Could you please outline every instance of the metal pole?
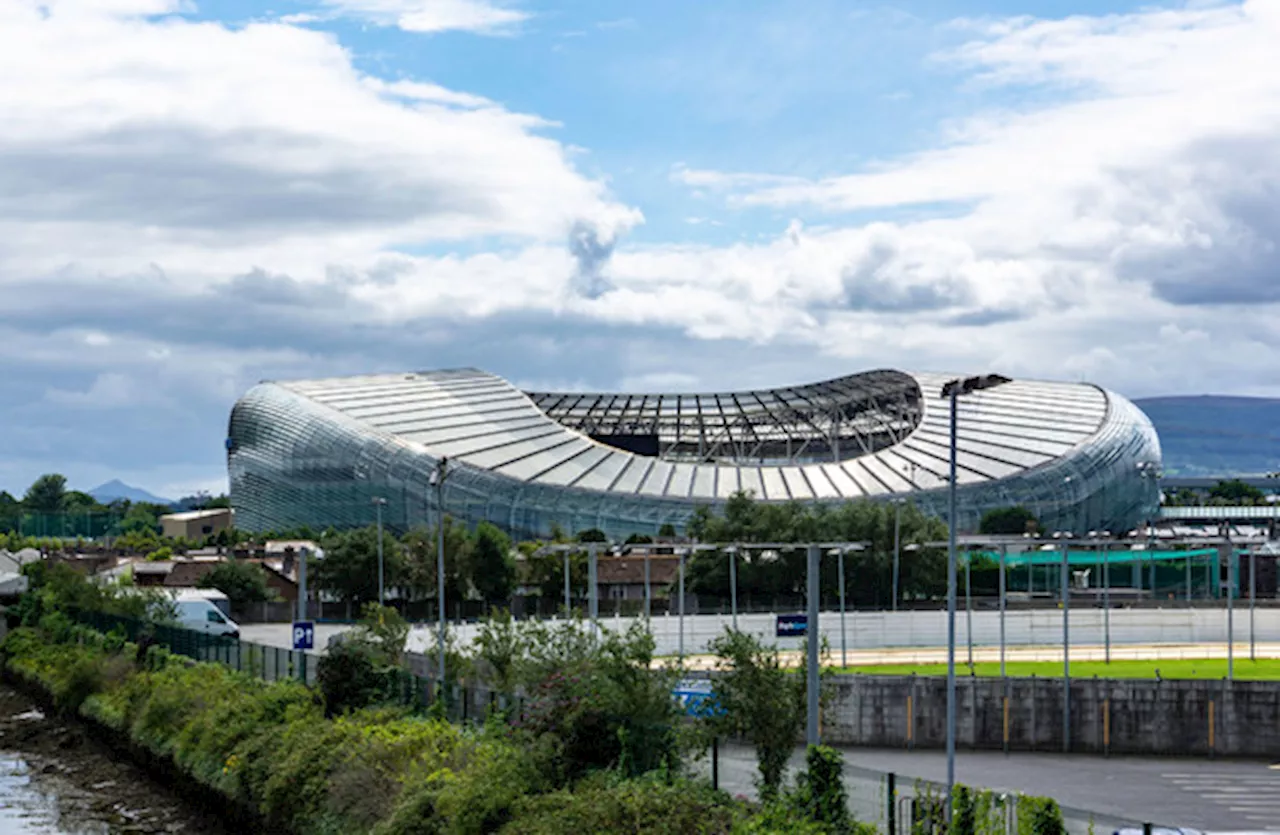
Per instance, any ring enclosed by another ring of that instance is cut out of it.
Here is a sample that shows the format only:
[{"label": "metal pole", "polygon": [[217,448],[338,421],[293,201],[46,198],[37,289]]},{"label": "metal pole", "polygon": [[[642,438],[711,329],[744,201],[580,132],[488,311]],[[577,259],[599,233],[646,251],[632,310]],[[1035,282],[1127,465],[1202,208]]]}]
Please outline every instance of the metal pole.
[{"label": "metal pole", "polygon": [[966,599],[966,627],[967,649],[967,661],[971,671],[974,663],[973,654],[972,614],[971,597],[971,553],[967,553],[965,565]]},{"label": "metal pole", "polygon": [[1000,648],[1000,674],[1003,679],[1006,675],[1006,595],[1007,589],[1005,569],[1007,546],[1002,544],[999,553],[999,626]]},{"label": "metal pole", "polygon": [[956,719],[955,630],[956,598],[956,530],[958,522],[956,512],[957,448],[957,390],[953,387],[950,394],[949,494],[948,499],[948,555],[947,624],[948,641],[947,664],[946,713],[946,739],[947,773],[945,811],[945,822],[949,828],[952,821],[955,774]]},{"label": "metal pole", "polygon": [[303,621],[307,621],[307,556],[309,548],[299,548],[299,591],[297,611],[298,620]]},{"label": "metal pole", "polygon": [[1249,620],[1250,642],[1250,658],[1251,662],[1256,662],[1255,617],[1256,587],[1256,552],[1250,550],[1250,557]]},{"label": "metal pole", "polygon": [[[900,575],[900,532],[901,500],[896,500],[895,505],[894,548],[893,560],[892,593],[891,610],[896,612],[898,607]],[[843,565],[843,555],[841,559]]]},{"label": "metal pole", "polygon": [[1062,547],[1061,587],[1063,618],[1063,660],[1064,664],[1063,681],[1063,752],[1070,752],[1070,683],[1069,634],[1069,579],[1070,575],[1069,564],[1069,550],[1065,541]]},{"label": "metal pole", "polygon": [[650,562],[647,548],[644,557],[644,573],[645,595],[645,618],[647,623],[650,619],[651,615],[651,591],[650,568]]},{"label": "metal pole", "polygon": [[1109,592],[1110,588],[1109,577],[1109,544],[1105,544],[1103,548],[1104,610],[1105,663],[1109,665],[1111,653],[1110,624],[1110,603]]},{"label": "metal pole", "polygon": [[808,615],[807,624],[807,727],[806,740],[809,745],[818,745],[820,741],[819,720],[819,675],[818,664],[819,636],[820,547],[816,544],[808,545],[807,596]]},{"label": "metal pole", "polygon": [[378,568],[378,600],[380,606],[385,604],[384,573],[383,534],[382,521],[382,505],[386,503],[384,499],[376,498],[374,501],[376,510],[377,524],[377,546]]},{"label": "metal pole", "polygon": [[563,572],[564,594],[564,610],[565,618],[568,619],[572,613],[571,589],[570,566],[570,552],[567,550],[563,552]]},{"label": "metal pole", "polygon": [[840,607],[840,623],[841,639],[842,667],[848,667],[847,655],[846,610],[845,560],[845,553],[842,548],[838,553],[838,576]]},{"label": "metal pole", "polygon": [[597,543],[589,543],[588,548],[588,556],[589,560],[588,571],[588,585],[589,616],[594,636],[598,634],[598,590],[597,567],[598,547]]},{"label": "metal pole", "polygon": [[729,559],[729,566],[731,609],[733,630],[737,631],[738,625],[737,586],[736,566],[737,558],[737,549],[731,546],[727,551]]},{"label": "metal pole", "polygon": [[444,539],[444,526],[445,516],[443,504],[443,483],[446,473],[446,460],[441,458],[436,473],[437,513],[438,517],[437,536],[437,574],[438,596],[438,665],[441,698],[445,697],[446,651],[446,632],[447,628],[445,588]]},{"label": "metal pole", "polygon": [[1185,601],[1190,604],[1192,597],[1192,559],[1189,555],[1185,561]]},{"label": "metal pole", "polygon": [[1228,545],[1227,560],[1228,575],[1227,590],[1228,642],[1228,681],[1233,681],[1234,675],[1234,637],[1233,620],[1235,581],[1233,570],[1234,548]]},{"label": "metal pole", "polygon": [[684,654],[684,626],[685,604],[685,554],[682,549],[679,554],[678,571],[678,592],[679,596],[678,609],[679,632],[678,637],[678,654],[680,665],[683,666]]}]

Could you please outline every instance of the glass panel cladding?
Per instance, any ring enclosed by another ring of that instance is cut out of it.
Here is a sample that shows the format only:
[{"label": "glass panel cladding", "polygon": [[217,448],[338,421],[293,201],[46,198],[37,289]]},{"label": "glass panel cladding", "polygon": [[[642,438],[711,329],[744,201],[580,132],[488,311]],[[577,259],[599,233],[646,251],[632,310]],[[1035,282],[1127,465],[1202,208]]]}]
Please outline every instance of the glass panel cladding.
[{"label": "glass panel cladding", "polygon": [[646,495],[661,496],[665,494],[667,484],[673,473],[674,467],[669,462],[661,461],[654,461],[652,466],[640,487],[639,492]]},{"label": "glass panel cladding", "polygon": [[772,501],[785,501],[791,498],[780,472],[776,467],[766,466],[759,469],[763,492],[762,498]]},{"label": "glass panel cladding", "polygon": [[713,500],[716,496],[716,482],[719,468],[713,465],[696,465],[690,496],[695,499],[706,500]]},{"label": "glass panel cladding", "polygon": [[491,468],[497,473],[519,480],[526,481],[539,476],[545,471],[585,453],[594,446],[586,439],[571,438],[567,440],[562,438],[559,442],[547,449],[515,458],[505,463]]},{"label": "glass panel cladding", "polygon": [[803,476],[799,467],[783,467],[778,469],[786,484],[788,492],[793,499],[801,501],[807,501],[816,498]]},{"label": "glass panel cladding", "polygon": [[672,475],[665,491],[668,496],[675,498],[684,498],[689,496],[691,490],[694,473],[694,466],[690,464],[674,464]]},{"label": "glass panel cladding", "polygon": [[574,486],[589,490],[608,490],[628,466],[634,462],[641,461],[638,457],[615,451],[609,450],[605,458],[589,472],[585,474]]},{"label": "glass panel cladding", "polygon": [[764,499],[764,488],[759,468],[753,467],[741,467],[739,471],[742,492],[746,493],[758,499]]},{"label": "glass panel cladding", "polygon": [[863,491],[844,469],[838,465],[821,465],[820,468],[838,492],[839,496],[845,499],[859,498],[863,496]]},{"label": "glass panel cladding", "polygon": [[[945,401],[929,402],[946,378],[920,375],[916,401],[902,404],[924,418],[906,420],[879,436],[898,439],[879,449],[858,448],[855,458],[800,465],[816,441],[811,426],[798,433],[792,427],[816,414],[805,404],[849,396],[833,383],[784,389],[785,396],[750,398],[755,414],[770,420],[755,439],[741,427],[733,441],[749,455],[779,456],[781,468],[673,462],[592,443],[538,414],[542,426],[510,424],[495,412],[474,423],[425,411],[399,435],[320,403],[313,396],[369,408],[380,398],[424,397],[430,386],[451,386],[452,395],[515,390],[498,378],[473,371],[405,380],[401,375],[254,387],[234,406],[228,432],[228,465],[237,524],[252,532],[307,526],[318,529],[372,524],[375,497],[385,499],[384,520],[394,530],[433,520],[439,509],[428,478],[441,454],[452,456],[444,493],[445,512],[470,524],[489,519],[519,536],[545,536],[553,523],[572,531],[597,526],[613,537],[655,532],[665,522],[681,527],[699,503],[722,502],[741,487],[768,501],[811,500],[839,503],[866,490],[879,500],[902,494],[911,480],[919,489],[907,495],[927,513],[946,514],[947,411]],[[1127,531],[1157,512],[1159,442],[1147,418],[1126,400],[1083,386],[1036,384],[1011,392],[995,411],[994,400],[960,410],[960,479],[957,497],[960,528],[972,531],[984,511],[1013,504],[1026,505],[1046,529],[1086,533],[1091,530]],[[685,396],[676,400],[616,396],[605,403],[615,413],[654,422],[699,406],[740,417],[748,407],[728,396]],[[1055,396],[1081,408],[1104,402],[1097,419],[1054,422]],[[572,403],[585,414],[601,400],[557,394],[554,402]],[[1010,408],[1015,399],[1030,400],[1043,399],[1020,412]],[[872,422],[892,419],[884,399]],[[868,416],[866,412],[829,418],[853,423]],[[821,451],[844,454],[843,439]],[[681,445],[694,442],[682,421]],[[863,442],[882,430],[858,429]],[[853,375],[857,385],[866,386],[865,375]]]},{"label": "glass panel cladding", "polygon": [[815,497],[819,499],[827,500],[840,498],[841,492],[835,487],[827,476],[823,467],[816,464],[803,468],[803,474]]},{"label": "glass panel cladding", "polygon": [[563,461],[541,473],[537,479],[542,483],[561,486],[567,486],[576,482],[610,456],[610,450],[601,446],[587,444],[587,448],[574,456]]}]

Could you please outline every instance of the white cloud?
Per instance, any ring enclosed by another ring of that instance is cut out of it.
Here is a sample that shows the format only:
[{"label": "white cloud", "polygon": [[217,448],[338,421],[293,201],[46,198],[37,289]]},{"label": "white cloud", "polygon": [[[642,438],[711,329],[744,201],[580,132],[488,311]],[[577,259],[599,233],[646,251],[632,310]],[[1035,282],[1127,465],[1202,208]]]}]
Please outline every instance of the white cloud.
[{"label": "white cloud", "polygon": [[327,5],[341,12],[362,17],[383,25],[393,25],[408,32],[435,33],[454,30],[490,34],[506,32],[531,17],[528,13],[483,0],[323,0]]},{"label": "white cloud", "polygon": [[[221,462],[226,408],[254,380],[455,364],[483,365],[523,380],[572,380],[576,388],[676,388],[780,383],[871,367],[1001,371],[1018,376],[1095,380],[1136,394],[1203,390],[1280,390],[1280,356],[1272,325],[1280,290],[1272,264],[1280,225],[1280,82],[1268,58],[1279,33],[1275,2],[1142,13],[1117,17],[972,23],[973,42],[938,59],[1006,106],[955,125],[934,149],[821,181],[674,167],[672,179],[735,203],[785,212],[774,235],[756,244],[694,245],[626,241],[641,215],[577,169],[549,122],[464,90],[361,73],[335,36],[277,21],[235,28],[183,18],[181,5],[163,0],[0,2],[0,77],[22,79],[0,87],[0,357],[26,381],[0,413],[9,447],[35,457],[78,454],[103,468],[96,432],[47,420],[91,406],[146,451],[162,419],[172,446],[202,450],[165,484]],[[948,203],[936,217],[865,222],[838,213]],[[386,2],[360,11],[399,24],[410,4]],[[1002,97],[1009,85],[1036,88],[1017,108]]]}]

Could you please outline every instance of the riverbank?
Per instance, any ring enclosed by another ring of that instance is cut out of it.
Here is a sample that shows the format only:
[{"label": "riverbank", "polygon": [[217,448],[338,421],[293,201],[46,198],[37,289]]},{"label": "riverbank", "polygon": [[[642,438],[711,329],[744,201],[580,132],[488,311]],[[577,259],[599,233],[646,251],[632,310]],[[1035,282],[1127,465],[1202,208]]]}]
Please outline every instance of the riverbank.
[{"label": "riverbank", "polygon": [[[628,768],[658,728],[620,724],[610,731],[611,716],[633,717],[639,708],[603,708],[578,676],[553,675],[547,690],[516,722],[494,721],[478,727],[459,727],[398,708],[374,708],[327,719],[322,694],[291,680],[267,682],[216,664],[196,662],[155,646],[143,648],[74,623],[54,611],[40,619],[40,627],[18,629],[7,637],[0,653],[7,671],[47,694],[51,704],[115,735],[112,747],[146,763],[153,772],[169,772],[175,784],[193,782],[216,799],[224,812],[255,815],[257,823],[235,831],[290,833],[294,835],[407,835],[427,832],[442,835],[536,835],[632,833],[728,835],[783,831],[806,835],[825,832],[797,809],[760,809],[664,767],[638,776]],[[645,664],[613,657],[614,672],[633,689],[628,698],[653,697],[664,712],[672,709],[668,690],[649,682]],[[609,745],[624,744],[621,762],[613,758]]]},{"label": "riverbank", "polygon": [[67,722],[40,708],[34,699],[8,685],[0,683],[0,831],[14,835],[61,835],[75,833],[150,835],[230,835],[215,812],[194,806],[99,741],[79,722]]}]

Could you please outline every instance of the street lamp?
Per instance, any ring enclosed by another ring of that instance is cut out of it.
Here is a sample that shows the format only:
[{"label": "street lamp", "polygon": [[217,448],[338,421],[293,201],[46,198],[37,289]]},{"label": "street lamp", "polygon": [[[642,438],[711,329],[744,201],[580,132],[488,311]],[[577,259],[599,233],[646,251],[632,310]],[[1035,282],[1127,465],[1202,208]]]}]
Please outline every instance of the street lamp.
[{"label": "street lamp", "polygon": [[438,636],[438,660],[441,695],[445,692],[446,637],[444,545],[444,521],[443,488],[448,472],[447,457],[441,457],[437,463],[436,469],[431,472],[429,482],[435,488],[438,517],[437,536],[437,570],[439,635]]},{"label": "street lamp", "polygon": [[957,472],[957,425],[958,417],[957,402],[959,397],[1009,382],[1009,378],[993,374],[953,379],[941,388],[941,398],[949,400],[949,426],[950,430],[948,496],[948,593],[947,597],[948,615],[948,664],[946,710],[946,747],[947,757],[946,822],[949,827],[952,821],[955,774],[956,714],[955,637],[956,596]]},{"label": "street lamp", "polygon": [[377,547],[378,569],[378,601],[380,606],[385,604],[385,583],[383,541],[382,508],[388,503],[384,497],[373,497],[372,502],[375,507],[377,523]]}]

